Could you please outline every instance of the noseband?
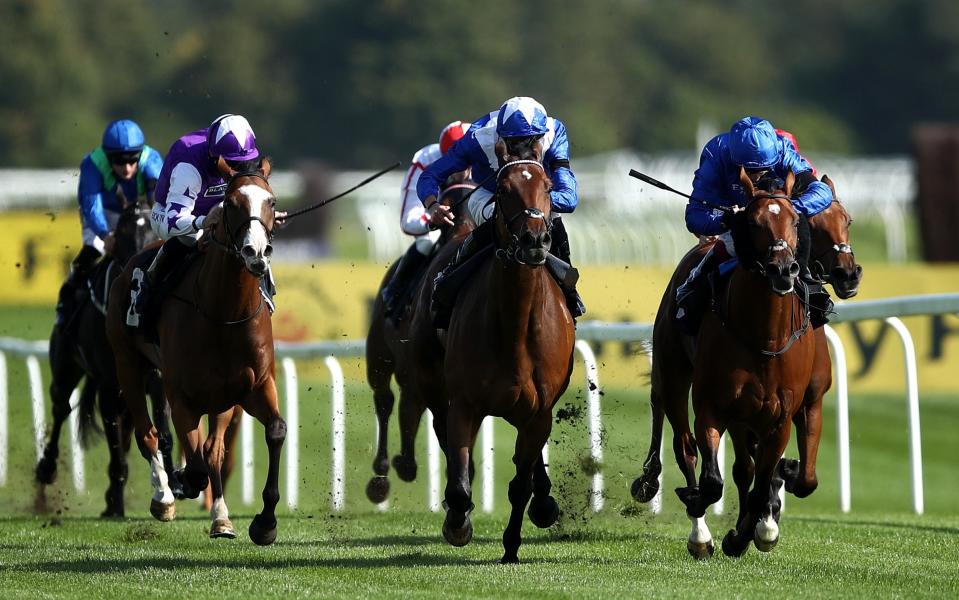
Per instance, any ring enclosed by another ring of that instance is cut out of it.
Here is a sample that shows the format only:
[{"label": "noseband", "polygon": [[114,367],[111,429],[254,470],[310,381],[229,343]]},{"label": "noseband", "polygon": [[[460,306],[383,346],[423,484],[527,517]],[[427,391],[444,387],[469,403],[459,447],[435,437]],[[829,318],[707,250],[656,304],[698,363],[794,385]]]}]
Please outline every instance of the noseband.
[{"label": "noseband", "polygon": [[[528,207],[509,217],[503,214],[506,229],[511,236],[506,248],[498,248],[495,253],[502,262],[513,261],[523,265],[532,265],[519,258],[519,249],[520,237],[529,230],[528,224],[524,221],[524,225],[518,234],[513,232],[513,225],[516,220],[521,218],[528,219],[538,219],[544,222],[547,234],[552,231],[552,223],[547,214],[536,208]],[[535,165],[545,173],[545,169],[539,161],[524,159],[507,162],[496,172],[497,187],[499,181],[508,167],[524,164]],[[498,201],[495,205],[497,212],[501,212]],[[526,178],[531,180],[531,175]]]}]

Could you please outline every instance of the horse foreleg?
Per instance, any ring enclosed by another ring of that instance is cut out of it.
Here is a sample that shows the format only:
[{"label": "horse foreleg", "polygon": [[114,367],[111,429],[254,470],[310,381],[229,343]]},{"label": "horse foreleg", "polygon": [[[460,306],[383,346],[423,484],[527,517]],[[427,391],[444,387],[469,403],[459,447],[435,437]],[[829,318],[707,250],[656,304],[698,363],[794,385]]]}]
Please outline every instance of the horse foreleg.
[{"label": "horse foreleg", "polygon": [[119,392],[114,388],[107,387],[100,390],[100,412],[110,457],[108,468],[108,474],[110,482],[105,494],[106,507],[100,516],[104,518],[117,517],[123,517],[125,513],[124,506],[124,489],[128,474],[128,468],[124,438],[125,432],[122,427],[120,414],[121,410]]},{"label": "horse foreleg", "polygon": [[279,477],[281,450],[286,437],[287,427],[285,422],[279,414],[275,381],[271,376],[264,385],[261,394],[252,397],[243,405],[243,409],[265,425],[265,435],[268,452],[268,470],[266,482],[262,493],[263,503],[263,511],[255,516],[249,527],[249,535],[252,541],[259,545],[269,545],[275,541],[277,534],[277,523],[275,515],[275,508],[280,499],[279,488]]},{"label": "horse foreleg", "polygon": [[210,482],[212,499],[210,513],[212,521],[209,536],[213,538],[225,538],[232,539],[237,536],[233,525],[229,518],[229,512],[223,494],[222,470],[225,457],[225,435],[232,421],[234,410],[231,409],[222,413],[209,415],[209,434],[204,445],[204,453]]},{"label": "horse foreleg", "polygon": [[748,499],[749,487],[752,483],[755,470],[755,464],[753,458],[754,449],[750,443],[748,430],[744,427],[737,425],[728,429],[735,457],[732,468],[733,480],[737,487],[739,506],[739,510],[736,523],[738,527],[743,520],[748,511]]},{"label": "horse foreleg", "polygon": [[235,467],[236,457],[236,444],[240,431],[242,419],[244,412],[241,406],[237,405],[230,412],[230,418],[224,434],[224,455],[223,462],[220,469],[222,485],[225,488],[232,474]]},{"label": "horse foreleg", "polygon": [[535,415],[527,425],[525,429],[518,432],[513,460],[516,467],[516,474],[509,484],[508,495],[511,506],[510,518],[503,534],[504,555],[501,560],[502,564],[519,563],[518,550],[521,544],[521,533],[524,512],[533,492],[533,470],[538,460],[542,464],[542,449],[549,437],[552,423],[551,411],[544,411]]},{"label": "horse foreleg", "polygon": [[65,348],[53,349],[57,339],[55,335],[51,342],[51,382],[49,390],[52,408],[52,425],[49,436],[42,455],[35,468],[35,477],[37,482],[41,484],[51,484],[56,480],[57,460],[59,456],[59,441],[63,424],[71,412],[70,399],[71,395],[83,376],[83,371],[73,360]]},{"label": "horse foreleg", "polygon": [[651,501],[656,495],[660,488],[659,478],[662,472],[661,453],[664,420],[665,414],[658,394],[654,389],[651,393],[650,400],[651,422],[651,435],[649,447],[643,466],[643,472],[641,476],[635,479],[631,487],[631,494],[635,500],[645,503]]},{"label": "horse foreleg", "polygon": [[417,463],[415,457],[415,441],[425,408],[425,406],[413,392],[402,390],[400,398],[399,417],[401,440],[401,450],[399,455],[393,457],[392,464],[401,480],[409,482],[415,480],[417,473]]},{"label": "horse foreleg", "polygon": [[469,469],[471,451],[482,419],[458,403],[454,403],[450,407],[447,417],[446,435],[447,439],[447,483],[445,491],[445,498],[447,511],[442,530],[445,539],[453,546],[464,546],[470,542],[473,531],[470,514],[474,506],[471,497],[471,483]]},{"label": "horse foreleg", "polygon": [[555,498],[550,495],[552,486],[541,451],[532,470],[533,484],[533,496],[528,511],[528,515],[532,523],[540,528],[548,528],[558,520],[560,510]]},{"label": "horse foreleg", "polygon": [[795,415],[793,421],[796,427],[796,433],[799,456],[799,462],[798,469],[784,461],[781,461],[783,477],[788,491],[800,498],[808,497],[818,486],[818,480],[816,472],[816,464],[820,439],[822,430],[822,404],[824,391],[808,388],[804,405]]},{"label": "horse foreleg", "polygon": [[[158,432],[159,450],[165,469],[172,474],[177,468],[173,461],[173,434],[170,429],[171,417],[170,406],[165,397],[162,380],[157,372],[151,369],[146,376],[146,387],[151,403],[153,421]],[[182,497],[182,489],[180,489],[179,484],[174,482],[174,494]]]},{"label": "horse foreleg", "polygon": [[394,396],[389,384],[390,375],[386,375],[385,381],[379,380],[374,390],[374,407],[377,420],[377,446],[372,468],[374,475],[370,480],[366,488],[366,493],[369,500],[376,504],[383,502],[388,497],[390,485],[387,477],[390,465],[388,453],[388,438],[389,420],[393,410],[394,402]]}]

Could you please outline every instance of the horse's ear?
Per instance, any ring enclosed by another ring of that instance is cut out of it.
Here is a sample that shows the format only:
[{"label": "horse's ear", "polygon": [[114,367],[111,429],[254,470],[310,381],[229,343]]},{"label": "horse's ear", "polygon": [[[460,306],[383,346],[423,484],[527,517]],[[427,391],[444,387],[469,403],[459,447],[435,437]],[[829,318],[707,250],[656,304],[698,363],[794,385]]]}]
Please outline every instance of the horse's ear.
[{"label": "horse's ear", "polygon": [[225,179],[230,179],[237,173],[226,161],[221,155],[217,161],[217,168],[219,172]]},{"label": "horse's ear", "polygon": [[795,175],[792,170],[789,170],[786,177],[784,189],[785,195],[792,198],[792,191],[794,187],[795,183]]},{"label": "horse's ear", "polygon": [[272,167],[271,161],[269,157],[263,157],[260,162],[259,171],[263,177],[268,179],[271,171]]},{"label": "horse's ear", "polygon": [[542,142],[542,138],[538,138],[532,145],[532,148],[535,154],[537,161],[542,163],[544,155],[543,145]]},{"label": "horse's ear", "polygon": [[832,180],[827,176],[829,175],[824,174],[821,179],[822,182],[828,185],[832,192],[834,200],[838,200],[838,197],[835,186]]},{"label": "horse's ear", "polygon": [[740,166],[740,182],[746,195],[747,201],[753,197],[755,190],[753,183],[747,174],[744,167]]},{"label": "horse's ear", "polygon": [[499,161],[500,166],[504,165],[505,163],[509,162],[507,145],[503,139],[499,139],[496,143],[494,147],[494,152],[497,157]]}]

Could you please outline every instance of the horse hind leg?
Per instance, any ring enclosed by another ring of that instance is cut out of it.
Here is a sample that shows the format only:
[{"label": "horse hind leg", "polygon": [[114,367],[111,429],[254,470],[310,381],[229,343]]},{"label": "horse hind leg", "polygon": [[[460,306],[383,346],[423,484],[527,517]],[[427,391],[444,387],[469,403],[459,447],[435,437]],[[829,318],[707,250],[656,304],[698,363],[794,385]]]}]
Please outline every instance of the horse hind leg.
[{"label": "horse hind leg", "polygon": [[400,411],[399,416],[401,439],[401,453],[393,457],[392,464],[401,480],[408,482],[414,481],[417,475],[418,467],[415,456],[415,441],[425,408],[425,406],[414,393],[402,389],[400,400]]},{"label": "horse hind leg", "polygon": [[101,518],[121,518],[125,516],[124,497],[124,490],[128,475],[128,466],[126,458],[126,445],[123,438],[129,433],[123,427],[121,421],[119,392],[114,389],[105,389],[100,392],[100,412],[110,457],[108,468],[108,474],[110,482],[105,494],[106,507],[101,514]]},{"label": "horse hind leg", "polygon": [[63,425],[71,411],[70,398],[73,391],[83,377],[83,371],[77,366],[62,348],[59,352],[51,352],[51,358],[52,376],[49,391],[51,402],[53,419],[49,437],[42,455],[35,468],[35,478],[38,483],[48,485],[55,481],[57,472],[57,462],[59,455],[59,441]]},{"label": "horse hind leg", "polygon": [[473,416],[471,412],[455,404],[450,407],[447,423],[447,464],[448,472],[445,498],[447,510],[442,529],[444,537],[451,545],[459,547],[467,544],[472,540],[473,530],[470,514],[474,506],[471,497],[471,485],[469,473],[470,454],[482,419]]},{"label": "horse hind leg", "polygon": [[382,377],[370,377],[371,385],[375,384],[374,391],[374,402],[377,421],[377,448],[372,467],[374,475],[367,484],[366,494],[371,503],[378,504],[385,501],[389,495],[390,487],[388,476],[389,469],[388,444],[388,438],[389,420],[393,410],[394,402],[394,396],[389,383],[388,373],[384,382]]},{"label": "horse hind leg", "polygon": [[209,414],[210,431],[204,446],[204,456],[206,461],[210,483],[212,499],[210,513],[212,522],[209,534],[210,538],[217,538],[234,539],[237,533],[229,517],[229,511],[224,498],[223,489],[222,472],[225,455],[225,434],[232,420],[233,412],[232,409],[218,415]]},{"label": "horse hind leg", "polygon": [[662,472],[661,452],[663,431],[663,424],[665,415],[660,397],[654,387],[650,397],[651,423],[651,435],[648,453],[643,465],[643,473],[631,485],[631,495],[636,501],[644,503],[650,502],[657,494],[660,488],[659,478]]}]

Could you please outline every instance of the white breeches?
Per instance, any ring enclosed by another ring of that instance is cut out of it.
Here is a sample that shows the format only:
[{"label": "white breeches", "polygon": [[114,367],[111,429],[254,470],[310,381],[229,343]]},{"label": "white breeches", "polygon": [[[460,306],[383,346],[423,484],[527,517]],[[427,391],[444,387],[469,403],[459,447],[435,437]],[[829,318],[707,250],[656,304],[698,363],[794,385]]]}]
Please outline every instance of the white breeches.
[{"label": "white breeches", "polygon": [[185,234],[176,235],[168,230],[166,209],[157,202],[152,209],[150,223],[153,230],[161,240],[165,241],[173,237],[179,237],[181,242],[189,246],[195,246],[199,237],[202,233],[202,231]]},{"label": "white breeches", "polygon": [[468,201],[468,210],[475,224],[478,226],[493,216],[494,208],[493,203],[489,202],[493,194],[484,188],[478,188],[473,192]]},{"label": "white breeches", "polygon": [[[104,253],[104,241],[94,233],[94,231],[83,223],[82,228],[82,241],[84,246],[92,246],[102,254]],[[110,232],[114,231],[117,225],[121,213],[105,210],[104,213]]]}]

